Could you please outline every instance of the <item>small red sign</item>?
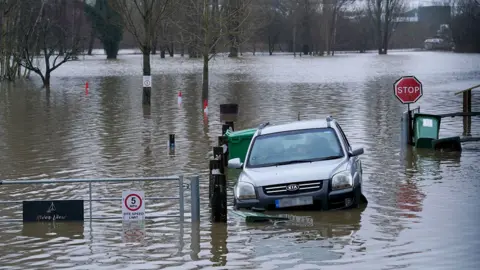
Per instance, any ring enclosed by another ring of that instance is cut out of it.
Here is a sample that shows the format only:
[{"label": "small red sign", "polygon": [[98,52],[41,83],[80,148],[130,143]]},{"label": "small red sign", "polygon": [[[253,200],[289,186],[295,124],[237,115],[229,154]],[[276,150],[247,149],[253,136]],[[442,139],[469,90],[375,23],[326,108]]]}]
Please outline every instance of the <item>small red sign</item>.
[{"label": "small red sign", "polygon": [[142,205],[142,200],[140,196],[136,194],[130,194],[125,198],[124,203],[127,209],[131,211],[136,211],[140,209]]}]

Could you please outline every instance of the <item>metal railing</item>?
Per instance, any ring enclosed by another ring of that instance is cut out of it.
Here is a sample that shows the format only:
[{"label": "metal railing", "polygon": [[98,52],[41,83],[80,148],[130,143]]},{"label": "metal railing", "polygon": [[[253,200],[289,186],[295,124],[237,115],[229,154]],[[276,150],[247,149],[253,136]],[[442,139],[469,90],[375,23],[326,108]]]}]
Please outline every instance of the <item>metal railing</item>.
[{"label": "metal railing", "polygon": [[[186,189],[190,188],[191,194],[191,222],[200,222],[200,206],[199,183],[199,176],[194,176],[190,178],[190,183],[185,189],[183,175],[178,176],[156,177],[143,177],[121,178],[103,178],[81,179],[50,179],[28,180],[0,180],[0,185],[24,185],[47,184],[83,183],[89,183],[88,199],[89,205],[89,215],[88,219],[94,219],[92,213],[92,201],[120,201],[122,198],[98,198],[96,199],[92,198],[92,183],[123,182],[135,182],[139,181],[143,182],[148,181],[178,181],[179,187],[179,192],[178,197],[146,197],[145,200],[164,200],[179,199],[179,214],[180,222],[184,223],[184,193]],[[21,203],[28,200],[10,200],[6,201],[0,201],[0,204],[12,204]],[[162,216],[150,217],[148,218],[167,217],[176,217],[170,215],[168,216]],[[105,217],[95,219],[110,219]],[[44,199],[44,201],[53,200],[51,199]]]}]

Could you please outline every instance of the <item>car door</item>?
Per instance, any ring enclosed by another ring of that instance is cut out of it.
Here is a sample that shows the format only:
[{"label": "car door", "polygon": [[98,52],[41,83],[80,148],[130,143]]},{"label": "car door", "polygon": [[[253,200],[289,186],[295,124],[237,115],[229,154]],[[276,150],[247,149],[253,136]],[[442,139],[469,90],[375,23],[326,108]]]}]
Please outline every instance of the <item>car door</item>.
[{"label": "car door", "polygon": [[[359,176],[359,180],[361,184],[362,180],[362,166],[360,158],[357,156],[355,156],[350,158],[350,162],[352,166],[352,172],[358,172]],[[352,151],[352,148],[343,130],[340,125],[341,124],[336,123],[338,130],[339,130],[343,140],[344,141],[347,148],[347,151]]]}]

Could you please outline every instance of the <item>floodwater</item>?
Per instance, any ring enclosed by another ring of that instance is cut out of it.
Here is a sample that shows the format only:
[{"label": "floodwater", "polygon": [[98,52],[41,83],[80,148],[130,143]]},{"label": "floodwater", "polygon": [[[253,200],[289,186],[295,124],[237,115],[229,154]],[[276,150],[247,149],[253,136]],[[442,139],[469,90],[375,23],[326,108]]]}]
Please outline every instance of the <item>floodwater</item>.
[{"label": "floodwater", "polygon": [[[236,60],[218,56],[211,64],[211,84],[208,119],[202,115],[201,88],[201,63],[195,60],[153,57],[153,87],[151,111],[141,107],[141,55],[121,55],[119,60],[108,62],[97,56],[66,64],[55,71],[51,93],[47,96],[35,76],[29,81],[0,87],[0,179],[18,179],[156,176],[183,174],[187,177],[197,174],[201,176],[201,222],[198,228],[189,223],[189,191],[186,192],[186,222],[181,225],[176,217],[157,217],[161,215],[177,216],[178,204],[176,200],[146,201],[147,216],[155,217],[133,233],[126,234],[120,220],[94,220],[83,223],[27,224],[10,219],[21,219],[22,203],[0,204],[0,269],[194,269],[215,267],[227,269],[479,269],[480,224],[478,195],[480,191],[480,148],[478,143],[465,144],[462,154],[436,154],[429,151],[400,150],[400,115],[406,108],[393,95],[392,83],[401,75],[416,75],[424,85],[424,96],[416,105],[425,113],[444,113],[461,111],[461,97],[453,93],[480,83],[480,55],[428,52],[392,52],[388,56],[340,54],[333,57],[249,56]],[[363,146],[364,192],[369,202],[365,208],[345,211],[293,213],[289,222],[249,225],[231,214],[227,225],[210,223],[207,199],[208,160],[221,132],[218,108],[220,103],[238,103],[240,110],[236,129],[251,128],[265,121],[282,122],[297,120],[298,112],[304,120],[332,115],[338,119],[353,145]],[[0,185],[0,200],[88,198],[88,184],[77,183],[65,185]],[[178,193],[178,185],[172,182],[137,182],[117,184],[93,184],[93,198],[121,198],[121,190],[141,189],[149,196],[171,196]],[[121,201],[93,202],[94,217],[121,217]],[[461,117],[442,120],[441,136],[462,135]],[[167,150],[167,140],[170,133],[176,134],[176,148],[174,156]],[[479,92],[473,98],[473,111],[480,111]],[[473,135],[480,135],[480,121],[473,119]],[[178,107],[176,94],[183,93],[183,105]],[[88,79],[90,92],[85,94],[83,86]],[[90,210],[85,202],[86,216]]]}]

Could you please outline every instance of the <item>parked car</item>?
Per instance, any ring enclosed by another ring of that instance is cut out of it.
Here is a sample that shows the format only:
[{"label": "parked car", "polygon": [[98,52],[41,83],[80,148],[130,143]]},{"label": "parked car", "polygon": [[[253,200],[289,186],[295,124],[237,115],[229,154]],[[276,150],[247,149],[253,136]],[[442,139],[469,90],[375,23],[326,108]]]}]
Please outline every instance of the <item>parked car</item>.
[{"label": "parked car", "polygon": [[424,49],[427,50],[445,50],[449,51],[454,50],[455,46],[455,44],[451,41],[446,40],[441,38],[429,38],[431,39],[426,39],[424,42]]},{"label": "parked car", "polygon": [[320,209],[324,210],[357,207],[366,199],[362,194],[362,164],[359,156],[364,153],[364,148],[353,149],[341,127],[336,120],[330,117],[320,120],[307,120],[278,125],[262,124],[253,135],[243,164],[239,157],[228,160],[228,168],[242,169],[234,188],[234,209],[270,210],[297,207]]}]

